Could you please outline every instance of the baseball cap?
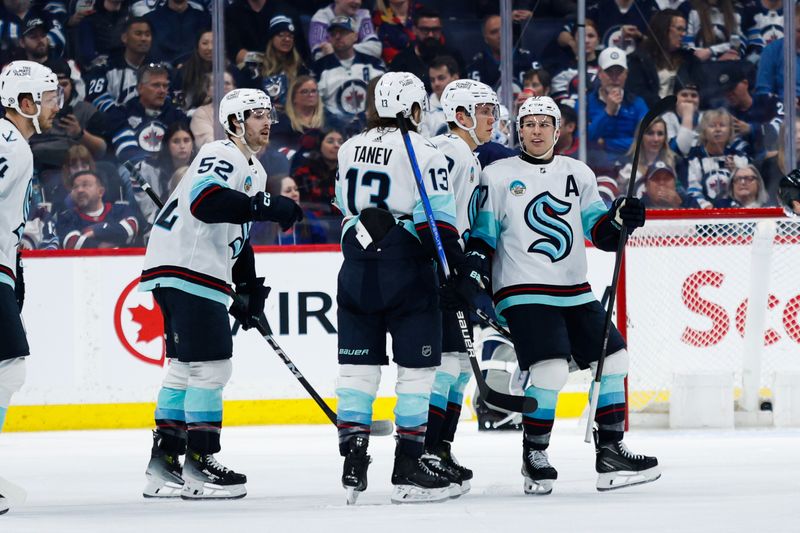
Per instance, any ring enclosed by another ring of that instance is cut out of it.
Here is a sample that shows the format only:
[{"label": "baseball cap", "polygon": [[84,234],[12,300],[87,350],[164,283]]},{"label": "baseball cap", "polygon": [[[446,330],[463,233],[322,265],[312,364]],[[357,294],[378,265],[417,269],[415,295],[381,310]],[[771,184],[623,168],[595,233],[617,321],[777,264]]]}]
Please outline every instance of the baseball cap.
[{"label": "baseball cap", "polygon": [[664,162],[659,160],[660,161],[656,161],[649,166],[646,173],[646,179],[648,180],[652,178],[659,173],[667,173],[674,178],[676,177],[675,170],[670,166]]},{"label": "baseball cap", "polygon": [[49,68],[59,77],[64,77],[71,78],[71,68],[66,60],[59,58],[51,58],[46,61],[43,64]]},{"label": "baseball cap", "polygon": [[750,78],[750,73],[751,69],[747,61],[740,61],[736,62],[731,62],[729,68],[724,69],[719,75],[717,80],[723,92],[728,92],[732,90],[742,81]]},{"label": "baseball cap", "polygon": [[328,27],[328,32],[338,28],[344,29],[351,32],[355,31],[353,27],[352,21],[349,16],[341,15],[334,18],[331,22]]},{"label": "baseball cap", "polygon": [[28,34],[36,29],[40,28],[46,32],[49,30],[49,25],[44,19],[37,17],[33,17],[26,21],[24,31],[23,29],[22,35],[24,36]]},{"label": "baseball cap", "polygon": [[286,31],[294,33],[295,27],[291,19],[284,15],[277,15],[272,17],[269,24],[268,33],[268,38],[270,39],[282,32]]},{"label": "baseball cap", "polygon": [[620,66],[627,70],[627,60],[625,51],[616,47],[606,47],[600,54],[598,58],[598,65],[603,71],[613,66]]}]

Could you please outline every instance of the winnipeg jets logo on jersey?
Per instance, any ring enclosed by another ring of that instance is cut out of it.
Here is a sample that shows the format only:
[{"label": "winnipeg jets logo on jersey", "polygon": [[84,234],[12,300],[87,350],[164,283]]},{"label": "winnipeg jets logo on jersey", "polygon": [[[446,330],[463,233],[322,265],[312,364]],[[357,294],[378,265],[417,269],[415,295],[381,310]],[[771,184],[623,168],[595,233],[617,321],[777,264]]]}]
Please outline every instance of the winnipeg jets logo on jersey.
[{"label": "winnipeg jets logo on jersey", "polygon": [[569,224],[561,217],[570,212],[572,205],[553,196],[548,192],[543,192],[533,199],[525,209],[525,220],[528,226],[543,237],[533,242],[528,248],[528,252],[542,254],[550,258],[553,263],[557,262],[568,256],[572,248],[573,238],[573,231]]},{"label": "winnipeg jets logo on jersey", "polygon": [[165,134],[165,130],[163,126],[160,122],[151,122],[140,131],[138,137],[138,142],[139,146],[148,151],[154,153],[160,151],[163,138]]},{"label": "winnipeg jets logo on jersey", "polygon": [[336,99],[340,112],[346,114],[357,114],[363,112],[365,109],[367,94],[367,83],[361,80],[354,79],[345,83],[338,89]]}]

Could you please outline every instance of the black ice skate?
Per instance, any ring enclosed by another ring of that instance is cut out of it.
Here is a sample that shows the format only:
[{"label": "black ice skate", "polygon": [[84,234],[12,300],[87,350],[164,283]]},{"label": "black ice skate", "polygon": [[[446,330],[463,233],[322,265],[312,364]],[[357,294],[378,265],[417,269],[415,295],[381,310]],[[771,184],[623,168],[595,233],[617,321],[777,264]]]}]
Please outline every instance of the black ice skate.
[{"label": "black ice skate", "polygon": [[460,465],[451,452],[451,443],[447,442],[442,442],[430,448],[429,453],[436,455],[440,460],[442,464],[454,471],[458,474],[460,490],[460,495],[466,494],[470,491],[471,487],[470,481],[473,477],[473,473],[470,469]]},{"label": "black ice skate", "polygon": [[153,436],[153,446],[151,452],[151,457],[145,473],[147,482],[142,494],[146,498],[167,498],[180,496],[184,484],[179,454],[164,451],[159,446],[161,439],[155,430]]},{"label": "black ice skate", "polygon": [[365,491],[367,487],[367,471],[368,467],[371,462],[371,457],[367,454],[368,440],[365,436],[358,436],[351,439],[349,443],[349,452],[345,457],[342,478],[342,484],[346,491],[346,500],[348,505],[354,505],[361,492]]},{"label": "black ice skate", "polygon": [[551,493],[553,488],[554,483],[557,478],[557,471],[549,462],[548,456],[546,450],[536,450],[523,443],[523,459],[522,474],[524,477],[524,490],[525,494],[534,495],[547,495]]},{"label": "black ice skate", "polygon": [[392,480],[394,487],[391,499],[392,503],[410,503],[443,501],[449,498],[450,492],[450,480],[428,467],[423,459],[410,456],[396,452]]},{"label": "black ice skate", "polygon": [[187,500],[214,499],[234,499],[243,498],[247,492],[245,486],[247,480],[245,475],[234,472],[218,463],[212,454],[200,454],[189,449],[183,470],[184,487],[181,493],[181,498]]},{"label": "black ice skate", "polygon": [[449,481],[449,485],[448,489],[450,498],[456,498],[462,495],[462,491],[461,485],[463,481],[457,471],[451,468],[443,462],[439,456],[427,451],[420,459],[425,465],[429,469]]},{"label": "black ice skate", "polygon": [[24,504],[27,497],[26,491],[18,485],[0,476],[0,515],[7,513],[11,508]]},{"label": "black ice skate", "polygon": [[594,435],[596,450],[596,471],[598,472],[597,491],[605,491],[652,482],[660,478],[661,473],[657,458],[631,453],[622,441],[614,443],[599,445],[597,439],[597,433],[595,430]]}]

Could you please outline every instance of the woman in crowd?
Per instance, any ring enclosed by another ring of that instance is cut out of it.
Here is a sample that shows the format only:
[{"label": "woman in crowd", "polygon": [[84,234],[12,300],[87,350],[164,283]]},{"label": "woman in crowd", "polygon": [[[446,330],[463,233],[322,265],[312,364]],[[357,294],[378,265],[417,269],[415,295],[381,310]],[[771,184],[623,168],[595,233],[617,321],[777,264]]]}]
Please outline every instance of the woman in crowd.
[{"label": "woman in crowd", "polygon": [[[674,172],[677,164],[676,155],[669,147],[667,133],[667,127],[663,118],[659,117],[650,123],[643,136],[637,172],[637,181],[635,195],[640,198],[644,191],[644,179],[649,168],[658,161],[662,162]],[[626,154],[628,162],[619,170],[617,180],[619,191],[627,191],[629,181],[633,167],[632,163],[635,147],[633,143]],[[638,138],[640,124],[633,137]]]},{"label": "woman in crowd", "polygon": [[193,54],[176,72],[175,86],[181,90],[182,108],[188,112],[206,103],[208,95],[207,86],[207,77],[212,71],[213,47],[213,35],[211,30],[201,32],[198,36]]},{"label": "woman in crowd", "polygon": [[286,103],[286,97],[289,86],[295,81],[298,76],[308,74],[308,70],[305,66],[295,46],[295,40],[294,27],[291,19],[283,15],[276,15],[271,19],[268,34],[268,39],[263,61],[259,70],[259,87],[270,97],[273,107],[278,110],[283,110]]},{"label": "woman in crowd", "polygon": [[382,59],[388,65],[398,53],[405,49],[410,41],[414,40],[413,21],[414,3],[410,0],[376,0],[372,20],[378,36],[382,43]]},{"label": "woman in crowd", "polygon": [[737,60],[742,56],[744,39],[740,29],[741,18],[739,14],[735,12],[733,0],[691,0],[692,9],[688,17],[686,42],[689,48],[693,49],[695,55],[700,61],[717,60]]},{"label": "woman in crowd", "polygon": [[305,203],[301,201],[301,196],[295,181],[291,176],[286,176],[281,179],[268,181],[267,190],[272,194],[279,194],[286,197],[303,206],[304,220],[295,224],[287,231],[281,232],[277,224],[258,222],[254,223],[250,236],[251,243],[257,245],[277,245],[322,244],[329,242],[324,225],[319,221],[312,211],[305,209]]},{"label": "woman in crowd", "polygon": [[675,109],[666,113],[661,117],[666,121],[669,141],[671,149],[678,154],[685,157],[693,147],[698,144],[698,126],[703,113],[700,109],[700,94],[698,85],[689,77],[679,76],[675,79],[674,92],[676,99]]},{"label": "woman in crowd", "polygon": [[297,163],[292,173],[304,200],[304,205],[319,217],[338,216],[338,210],[333,207],[332,202],[335,197],[335,183],[338,166],[338,152],[344,141],[342,133],[334,129],[326,129],[321,132],[319,145],[307,153],[303,154],[302,159],[296,157]]},{"label": "woman in crowd", "polygon": [[284,113],[279,113],[278,123],[273,125],[270,136],[270,144],[278,149],[284,149],[290,159],[297,150],[309,150],[317,145],[320,131],[325,125],[324,107],[320,98],[317,83],[312,76],[300,75],[290,87],[286,102]]},{"label": "woman in crowd", "polygon": [[[212,101],[213,95],[213,77],[210,73],[205,76],[205,85],[203,101],[203,105],[197,108],[191,117],[190,128],[195,140],[195,144],[198,149],[207,143],[214,140],[214,125],[219,120],[214,115],[213,105]],[[235,81],[233,74],[230,70],[226,69],[224,73],[224,95],[236,88]]]},{"label": "woman in crowd", "polygon": [[762,207],[767,203],[767,192],[761,175],[757,168],[751,164],[735,169],[731,177],[731,193],[729,198],[725,198],[719,199],[714,202],[714,207],[720,208],[739,207],[749,208]]},{"label": "woman in crowd", "polygon": [[[552,77],[551,88],[551,96],[556,102],[575,107],[578,91],[578,60],[576,55],[565,68],[559,71]],[[597,62],[598,58],[597,48],[599,44],[599,36],[595,21],[586,18],[585,25],[585,40],[587,73],[586,80],[587,87],[592,87],[597,74],[598,66]],[[573,35],[577,39],[577,26]]]},{"label": "woman in crowd", "polygon": [[735,138],[732,126],[732,117],[727,110],[722,108],[705,112],[699,126],[699,144],[691,149],[688,156],[688,193],[695,198],[702,208],[713,208],[713,202],[730,197],[730,181],[732,173],[737,168],[747,166],[750,162],[745,152],[742,141]]}]

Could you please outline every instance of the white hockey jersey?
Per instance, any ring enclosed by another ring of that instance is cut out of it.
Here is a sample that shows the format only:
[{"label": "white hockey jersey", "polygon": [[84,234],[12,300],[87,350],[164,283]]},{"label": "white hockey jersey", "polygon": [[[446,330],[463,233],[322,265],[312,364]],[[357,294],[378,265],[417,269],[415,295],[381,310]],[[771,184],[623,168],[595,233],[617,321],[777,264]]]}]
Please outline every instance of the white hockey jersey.
[{"label": "white hockey jersey", "polygon": [[[338,153],[339,169],[336,180],[336,203],[346,218],[343,234],[356,223],[359,212],[368,207],[377,207],[388,210],[399,220],[408,231],[417,236],[416,227],[427,226],[427,220],[401,133],[397,128],[375,128],[353,137],[343,144]],[[456,213],[454,197],[451,191],[447,162],[443,154],[429,141],[415,132],[409,132],[410,137],[435,220],[440,231],[448,229],[456,233]]]},{"label": "white hockey jersey", "polygon": [[184,176],[157,216],[148,243],[139,290],[148,291],[158,287],[170,287],[225,304],[229,304],[232,281],[232,268],[247,240],[252,223],[238,225],[226,223],[209,224],[201,221],[192,214],[194,209],[209,194],[220,187],[233,189],[253,197],[257,192],[266,190],[267,175],[262,165],[253,157],[249,162],[232,141],[222,140],[209,143],[202,147]]},{"label": "white hockey jersey", "polygon": [[471,227],[477,216],[477,194],[480,177],[481,167],[476,155],[465,141],[451,132],[434,137],[431,141],[441,152],[447,161],[449,178],[456,206],[456,228],[461,238],[462,250]]},{"label": "white hockey jersey", "polygon": [[29,211],[32,188],[33,164],[33,156],[26,140],[13,123],[3,117],[0,121],[0,180],[0,282],[15,287],[16,273],[16,260],[17,248],[22,235]]},{"label": "white hockey jersey", "polygon": [[471,238],[479,238],[496,250],[493,258],[492,275],[495,305],[498,313],[511,306],[523,304],[542,304],[558,306],[576,306],[595,300],[587,279],[587,263],[584,238],[592,240],[592,230],[608,210],[598,194],[595,175],[583,162],[567,157],[556,155],[550,163],[537,165],[516,157],[499,160],[485,168],[481,174],[478,218],[472,229]]}]

